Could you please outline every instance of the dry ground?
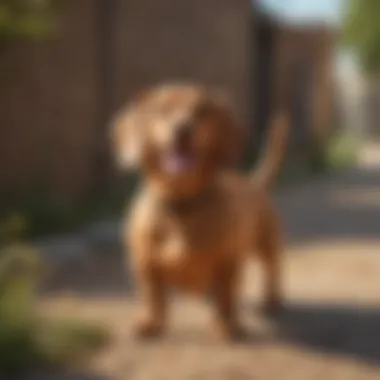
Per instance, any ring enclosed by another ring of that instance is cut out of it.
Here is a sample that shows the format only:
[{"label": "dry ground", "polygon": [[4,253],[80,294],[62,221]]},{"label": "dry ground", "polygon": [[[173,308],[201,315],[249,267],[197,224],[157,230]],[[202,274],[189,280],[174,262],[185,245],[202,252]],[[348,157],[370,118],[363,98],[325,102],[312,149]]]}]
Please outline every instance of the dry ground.
[{"label": "dry ground", "polygon": [[83,374],[68,374],[51,377],[46,375],[45,379],[85,380],[152,380],[198,380],[243,380],[247,379],[270,380],[307,380],[311,379],[340,380],[380,380],[380,176],[378,167],[367,166],[330,179],[321,181],[288,191],[277,197],[278,206],[283,218],[288,238],[287,249],[284,258],[284,282],[286,309],[277,322],[270,321],[260,314],[260,268],[251,263],[247,269],[240,310],[250,334],[245,342],[228,346],[213,343],[210,332],[210,309],[200,301],[182,299],[173,301],[173,312],[170,330],[164,340],[156,343],[145,344],[134,342],[129,333],[134,309],[133,292],[123,270],[122,258],[118,252],[101,252],[87,265],[75,268],[71,274],[57,278],[41,300],[41,310],[47,313],[80,316],[101,321],[109,326],[114,335],[113,343],[100,354]]}]

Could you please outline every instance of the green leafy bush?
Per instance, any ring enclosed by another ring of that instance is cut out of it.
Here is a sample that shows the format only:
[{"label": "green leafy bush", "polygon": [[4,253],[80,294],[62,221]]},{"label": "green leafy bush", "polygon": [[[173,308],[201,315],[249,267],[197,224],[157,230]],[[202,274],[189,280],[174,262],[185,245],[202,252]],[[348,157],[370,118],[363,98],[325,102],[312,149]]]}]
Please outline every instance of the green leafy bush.
[{"label": "green leafy bush", "polygon": [[360,141],[358,137],[352,136],[348,134],[339,134],[331,138],[326,148],[326,160],[330,168],[333,170],[344,168],[351,165],[356,161],[358,154],[360,145]]},{"label": "green leafy bush", "polygon": [[0,0],[0,38],[3,42],[17,38],[24,38],[33,39],[43,37],[53,29],[53,12],[54,6],[59,2],[56,0]]},{"label": "green leafy bush", "polygon": [[0,379],[5,374],[50,366],[70,365],[82,360],[106,342],[108,338],[107,332],[98,326],[71,321],[65,321],[47,320],[40,317],[35,309],[37,292],[38,280],[44,269],[37,253],[30,249],[19,246],[12,246],[0,250]]}]

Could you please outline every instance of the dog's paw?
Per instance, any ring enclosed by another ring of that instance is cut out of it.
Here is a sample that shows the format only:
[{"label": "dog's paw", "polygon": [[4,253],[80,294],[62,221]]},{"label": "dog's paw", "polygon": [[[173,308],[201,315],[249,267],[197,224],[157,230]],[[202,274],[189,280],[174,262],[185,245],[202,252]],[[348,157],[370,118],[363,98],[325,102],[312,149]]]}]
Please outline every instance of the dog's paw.
[{"label": "dog's paw", "polygon": [[282,302],[278,299],[272,299],[274,300],[267,301],[263,306],[263,312],[266,316],[270,317],[275,318],[280,316],[284,309]]},{"label": "dog's paw", "polygon": [[146,339],[155,338],[161,335],[163,328],[162,330],[162,325],[156,321],[152,319],[141,319],[136,322],[136,323],[134,327],[134,334],[136,338],[141,339]]},{"label": "dog's paw", "polygon": [[233,325],[228,325],[224,323],[217,323],[214,327],[213,331],[215,339],[219,342],[227,343],[239,341],[243,340],[246,336],[245,330],[239,325],[235,324]]}]

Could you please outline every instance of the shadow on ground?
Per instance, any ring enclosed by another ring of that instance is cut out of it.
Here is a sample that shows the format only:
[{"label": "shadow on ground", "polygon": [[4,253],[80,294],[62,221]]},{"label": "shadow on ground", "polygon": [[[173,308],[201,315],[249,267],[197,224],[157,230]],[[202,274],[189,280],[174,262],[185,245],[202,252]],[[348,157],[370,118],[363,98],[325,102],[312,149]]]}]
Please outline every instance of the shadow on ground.
[{"label": "shadow on ground", "polygon": [[132,284],[132,279],[128,272],[128,266],[125,259],[125,255],[119,250],[114,252],[98,253],[93,255],[90,260],[80,264],[74,263],[61,268],[52,276],[48,276],[42,287],[42,293],[46,295],[51,295],[59,293],[72,293],[90,298],[95,297],[118,297],[132,294],[133,289]]},{"label": "shadow on ground", "polygon": [[[350,238],[348,239],[371,240],[380,238],[380,176],[377,170],[365,170],[353,169],[348,172],[325,180],[321,180],[280,193],[276,198],[276,202],[283,221],[286,236],[290,243],[310,243],[321,240]],[[113,297],[132,293],[131,279],[126,270],[128,261],[120,250],[116,249],[110,252],[100,252],[83,263],[75,263],[62,269],[54,277],[50,278],[45,289],[50,294],[56,292],[73,292],[90,297],[96,296]],[[378,199],[366,199],[372,197],[377,191]],[[347,193],[349,199],[343,199]]]},{"label": "shadow on ground", "polygon": [[357,307],[350,305],[318,304],[308,304],[301,303],[297,304],[288,304],[278,320],[281,339],[310,349],[319,350],[325,353],[331,353],[343,355],[349,355],[367,362],[380,364],[380,308],[375,308]]},{"label": "shadow on ground", "polygon": [[345,173],[320,181],[316,181],[278,195],[276,199],[284,224],[286,236],[291,243],[307,243],[320,240],[339,239],[347,238],[361,240],[380,239],[380,180],[379,169],[360,169],[354,168]]},{"label": "shadow on ground", "polygon": [[44,372],[46,373],[30,374],[22,378],[17,378],[20,380],[53,380],[51,379],[58,380],[111,380],[110,378],[95,374],[84,372],[56,373],[58,372]]},{"label": "shadow on ground", "polygon": [[[279,195],[276,200],[284,222],[285,231],[291,243],[311,243],[321,240],[331,240],[348,238],[360,241],[380,239],[380,176],[377,170],[359,170],[355,169],[337,177],[296,188]],[[369,308],[350,305],[289,303],[278,321],[280,329],[279,341],[318,351],[353,357],[366,362],[380,364],[380,308]],[[45,289],[45,293],[52,295],[62,291],[72,292],[85,297],[123,297],[132,293],[131,279],[126,274],[126,265],[122,252],[108,252],[99,254],[83,267],[66,268],[60,275],[52,279]],[[79,376],[77,377],[62,377],[62,380],[103,380],[103,378]],[[245,344],[252,345],[261,343],[253,336]],[[379,199],[372,199],[375,193],[379,193]],[[345,194],[350,195],[344,200]],[[60,380],[61,376],[54,379]]]}]

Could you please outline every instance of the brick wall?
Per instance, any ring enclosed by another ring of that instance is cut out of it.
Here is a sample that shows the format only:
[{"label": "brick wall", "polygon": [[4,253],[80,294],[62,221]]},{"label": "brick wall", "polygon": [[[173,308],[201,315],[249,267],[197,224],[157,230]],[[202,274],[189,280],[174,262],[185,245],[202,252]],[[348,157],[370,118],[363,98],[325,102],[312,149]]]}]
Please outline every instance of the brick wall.
[{"label": "brick wall", "polygon": [[247,119],[250,86],[249,77],[251,70],[250,52],[251,46],[250,24],[251,20],[251,1],[241,0],[195,0],[189,1],[167,0],[156,1],[144,0],[131,0],[126,2],[119,1],[117,13],[118,17],[115,30],[116,48],[116,101],[118,105],[143,86],[148,86],[164,80],[196,80],[207,84],[220,86],[228,91],[236,101],[238,110],[242,118]]},{"label": "brick wall", "polygon": [[[58,19],[59,33],[46,41],[36,44],[17,44],[2,53],[0,64],[0,193],[5,190],[22,194],[37,187],[59,199],[66,200],[85,198],[112,185],[112,165],[109,152],[107,123],[114,111],[141,89],[168,80],[193,80],[224,89],[230,94],[242,123],[246,126],[258,130],[260,123],[265,124],[272,109],[290,94],[290,83],[294,81],[290,74],[295,59],[299,59],[312,69],[310,120],[303,128],[321,136],[328,133],[331,107],[331,64],[333,41],[330,32],[314,28],[292,28],[275,23],[269,26],[273,49],[267,49],[258,33],[263,24],[263,16],[253,8],[250,0],[194,0],[190,1],[168,0],[67,0]],[[268,110],[260,113],[264,105],[270,103]]]},{"label": "brick wall", "polygon": [[22,193],[32,187],[42,187],[62,198],[69,198],[86,190],[90,184],[93,135],[96,122],[97,96],[97,75],[96,42],[94,38],[94,2],[89,0],[73,1],[67,2],[64,13],[58,18],[60,33],[41,43],[31,43],[13,46],[4,53],[1,62],[7,68],[2,72],[0,98],[1,137],[0,162],[0,188]]},{"label": "brick wall", "polygon": [[236,101],[237,109],[242,121],[248,124],[249,112],[251,57],[251,4],[249,0],[195,0],[189,1],[167,0],[154,1],[146,0],[67,0],[59,18],[60,34],[43,43],[14,46],[5,52],[0,61],[5,69],[1,69],[0,114],[0,191],[25,192],[37,185],[60,199],[67,200],[89,195],[93,191],[104,188],[109,182],[110,163],[108,153],[107,120],[112,112],[141,88],[165,80],[195,80],[225,88]]}]

